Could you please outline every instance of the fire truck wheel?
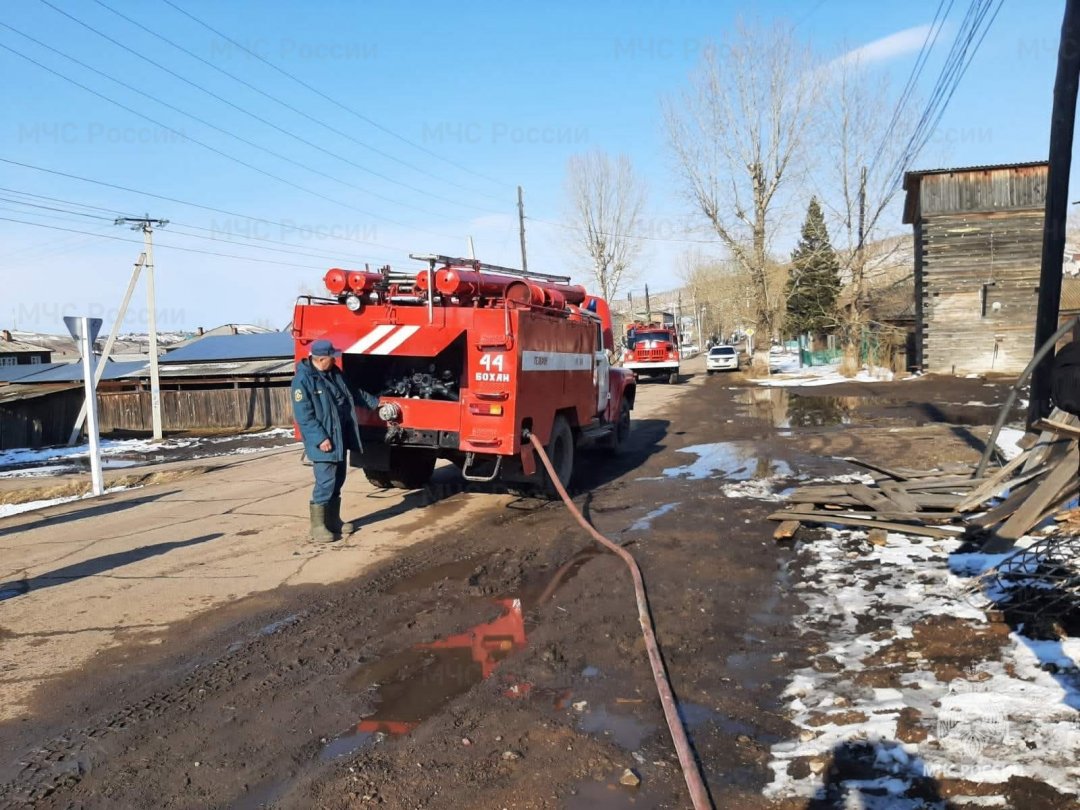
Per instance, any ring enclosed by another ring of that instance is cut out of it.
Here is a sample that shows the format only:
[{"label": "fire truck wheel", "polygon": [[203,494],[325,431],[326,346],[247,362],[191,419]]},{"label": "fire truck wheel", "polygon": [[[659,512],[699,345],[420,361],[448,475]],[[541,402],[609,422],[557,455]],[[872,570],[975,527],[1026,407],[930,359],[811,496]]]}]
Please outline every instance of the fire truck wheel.
[{"label": "fire truck wheel", "polygon": [[418,448],[403,448],[394,448],[391,454],[389,475],[392,487],[403,489],[417,489],[427,484],[433,473],[436,461],[436,456],[434,452]]},{"label": "fire truck wheel", "polygon": [[678,372],[672,372],[667,380],[668,384],[678,384],[680,381],[680,376]]},{"label": "fire truck wheel", "polygon": [[[570,426],[565,417],[558,415],[554,421],[551,436],[545,450],[557,474],[559,480],[564,488],[568,488],[573,473],[574,461],[574,438]],[[558,493],[544,469],[542,489],[545,495],[551,498],[558,498]]]},{"label": "fire truck wheel", "polygon": [[367,479],[374,487],[381,489],[388,489],[393,487],[390,477],[389,471],[374,470],[365,468],[364,472]]},{"label": "fire truck wheel", "polygon": [[365,469],[365,474],[370,483],[380,489],[417,489],[427,484],[434,470],[436,459],[435,453],[418,448],[394,448],[391,452],[389,470],[384,471]]},{"label": "fire truck wheel", "polygon": [[624,399],[621,404],[619,418],[612,433],[605,446],[608,451],[613,454],[619,454],[624,448],[630,434],[631,426],[631,410],[629,402]]}]

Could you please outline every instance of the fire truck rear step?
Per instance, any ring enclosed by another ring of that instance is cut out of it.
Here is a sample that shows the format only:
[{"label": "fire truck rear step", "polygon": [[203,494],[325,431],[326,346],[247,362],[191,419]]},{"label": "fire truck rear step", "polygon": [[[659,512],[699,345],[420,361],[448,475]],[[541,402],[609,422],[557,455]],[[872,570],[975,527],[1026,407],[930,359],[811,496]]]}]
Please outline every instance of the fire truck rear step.
[{"label": "fire truck rear step", "polygon": [[[476,466],[477,458],[475,453],[471,452],[467,452],[465,458],[465,462],[461,470],[462,477],[469,481],[480,482],[490,482],[496,479],[500,474],[502,462],[504,457],[500,455],[495,455],[494,468],[490,475],[479,475],[469,471]],[[482,460],[490,460],[490,457],[486,457]]]}]

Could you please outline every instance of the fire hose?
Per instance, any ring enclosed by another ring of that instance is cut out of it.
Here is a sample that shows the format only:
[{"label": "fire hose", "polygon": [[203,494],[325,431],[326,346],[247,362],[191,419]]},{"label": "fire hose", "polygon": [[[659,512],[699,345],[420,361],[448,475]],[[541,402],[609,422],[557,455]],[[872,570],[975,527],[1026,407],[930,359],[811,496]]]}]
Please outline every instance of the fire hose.
[{"label": "fire hose", "polygon": [[653,677],[666,720],[695,810],[711,810],[714,806],[709,796],[700,768],[689,743],[670,684],[652,625],[652,619],[641,571],[635,559],[626,549],[610,540],[600,533],[586,520],[563,487],[543,446],[534,434],[530,433],[529,438],[560,497],[571,514],[593,539],[622,559],[630,570],[633,581],[638,611],[638,618],[650,662]]}]

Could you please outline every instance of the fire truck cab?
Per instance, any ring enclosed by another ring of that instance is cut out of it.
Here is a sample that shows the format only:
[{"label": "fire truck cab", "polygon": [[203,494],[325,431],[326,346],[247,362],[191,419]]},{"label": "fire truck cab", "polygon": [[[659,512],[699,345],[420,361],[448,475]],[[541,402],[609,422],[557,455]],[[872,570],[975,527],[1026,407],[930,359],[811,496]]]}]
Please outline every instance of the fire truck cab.
[{"label": "fire truck cab", "polygon": [[512,489],[554,491],[528,439],[532,433],[542,442],[564,486],[571,481],[577,450],[591,443],[617,453],[628,439],[636,389],[634,375],[609,363],[614,341],[608,303],[569,283],[570,278],[521,271],[443,255],[412,256],[427,266],[418,273],[400,273],[387,266],[377,271],[330,269],[324,279],[331,298],[301,297],[295,308],[293,324],[297,361],[307,356],[311,341],[328,339],[343,352],[339,364],[349,383],[379,397],[378,411],[357,410],[364,450],[350,458],[377,487],[417,488],[427,483],[440,457],[457,464],[467,481],[505,481]]},{"label": "fire truck cab", "polygon": [[637,377],[661,378],[670,383],[678,383],[680,379],[680,345],[679,334],[674,322],[674,315],[669,318],[665,316],[662,321],[634,321],[626,325],[625,346],[622,367],[631,371]]}]

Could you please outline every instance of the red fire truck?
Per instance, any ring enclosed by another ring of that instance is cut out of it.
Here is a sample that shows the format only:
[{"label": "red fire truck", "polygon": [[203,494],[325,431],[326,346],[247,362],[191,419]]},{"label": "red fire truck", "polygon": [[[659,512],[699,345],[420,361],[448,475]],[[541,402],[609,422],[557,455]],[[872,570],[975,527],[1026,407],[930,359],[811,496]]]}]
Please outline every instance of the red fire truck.
[{"label": "red fire truck", "polygon": [[543,443],[564,486],[571,480],[577,449],[592,443],[616,452],[627,441],[636,388],[632,373],[610,365],[608,352],[615,348],[608,302],[591,295],[565,277],[529,272],[439,255],[410,256],[427,264],[419,273],[396,272],[388,266],[377,271],[330,269],[323,278],[332,298],[301,297],[296,306],[293,323],[297,360],[307,355],[311,341],[327,338],[343,351],[340,365],[348,381],[381,398],[377,412],[359,410],[364,451],[351,459],[377,487],[417,488],[428,482],[438,458],[450,459],[469,481],[504,481],[516,489],[538,488],[554,494],[528,438],[532,433]]},{"label": "red fire truck", "polygon": [[638,320],[627,324],[625,338],[625,348],[622,366],[632,372],[638,377],[663,378],[670,383],[678,383],[680,379],[680,343],[678,331],[674,321],[674,316],[664,316],[660,322],[653,321],[647,322]]}]

